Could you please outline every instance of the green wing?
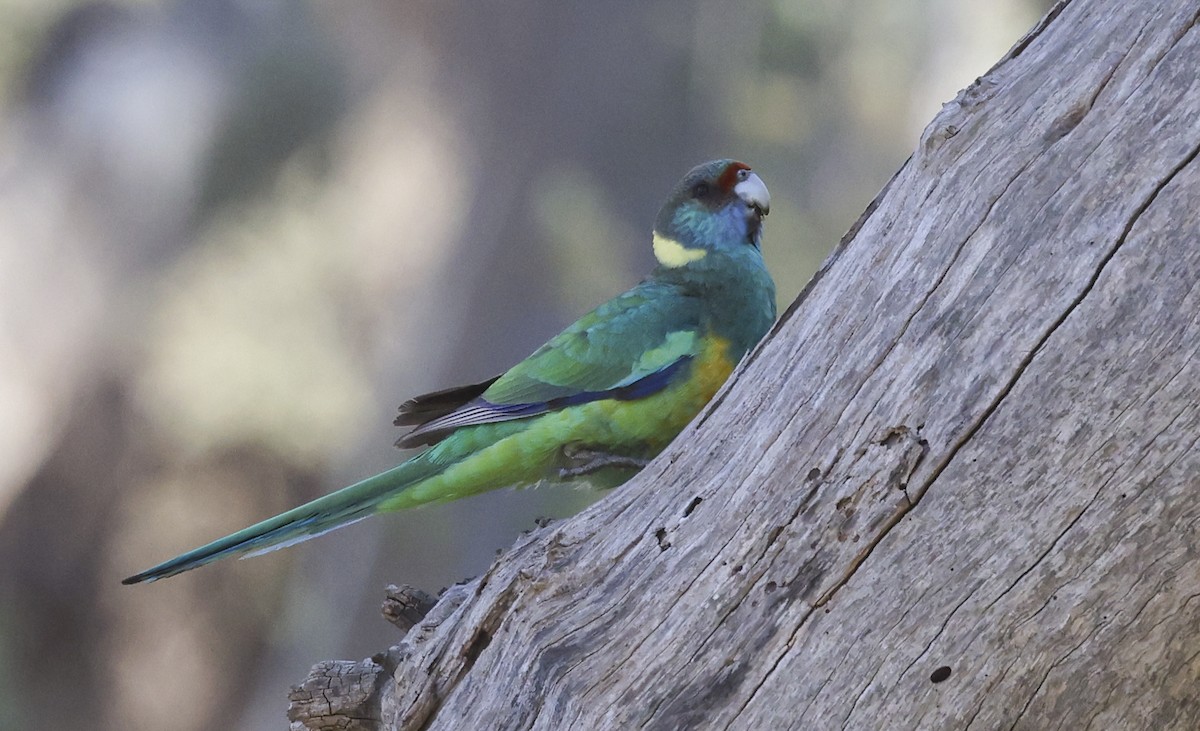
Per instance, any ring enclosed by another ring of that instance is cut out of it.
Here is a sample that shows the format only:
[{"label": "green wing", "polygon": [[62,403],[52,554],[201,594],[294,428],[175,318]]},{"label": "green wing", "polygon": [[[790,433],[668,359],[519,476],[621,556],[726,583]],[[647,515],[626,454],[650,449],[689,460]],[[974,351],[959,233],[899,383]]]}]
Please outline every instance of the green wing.
[{"label": "green wing", "polygon": [[622,387],[660,370],[682,357],[696,354],[699,309],[692,300],[681,295],[673,287],[642,285],[606,303],[580,319],[500,377],[482,394],[482,398],[493,404],[524,404],[550,401],[585,392],[603,391]]},{"label": "green wing", "polygon": [[525,418],[583,402],[605,398],[639,398],[667,387],[699,349],[700,303],[668,284],[649,282],[637,286],[586,315],[490,384],[479,396],[416,428],[397,443],[404,447],[436,442],[451,432],[465,426]]}]

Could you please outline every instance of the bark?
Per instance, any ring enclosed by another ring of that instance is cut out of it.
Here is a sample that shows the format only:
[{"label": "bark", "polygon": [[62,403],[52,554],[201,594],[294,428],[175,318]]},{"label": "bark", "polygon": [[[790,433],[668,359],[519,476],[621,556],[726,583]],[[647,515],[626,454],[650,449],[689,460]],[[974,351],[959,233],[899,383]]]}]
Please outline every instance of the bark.
[{"label": "bark", "polygon": [[[1061,3],[992,70],[945,107],[928,127],[917,149],[716,403],[640,476],[578,516],[524,537],[480,578],[451,590],[390,654],[396,670],[376,685],[379,727],[391,729],[574,728],[1200,728],[1200,576],[1196,527],[1200,519],[1200,164],[1199,3],[1077,0]],[[788,246],[788,231],[768,230],[767,246]]]}]

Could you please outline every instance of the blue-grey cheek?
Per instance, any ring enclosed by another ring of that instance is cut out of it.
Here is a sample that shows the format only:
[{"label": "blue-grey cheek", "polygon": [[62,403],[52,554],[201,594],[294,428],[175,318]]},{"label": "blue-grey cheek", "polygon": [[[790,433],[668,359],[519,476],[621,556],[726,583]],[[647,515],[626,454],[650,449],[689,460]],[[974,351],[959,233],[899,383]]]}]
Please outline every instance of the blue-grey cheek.
[{"label": "blue-grey cheek", "polygon": [[738,201],[738,203],[730,205],[728,209],[728,218],[729,224],[739,238],[747,237],[751,231],[751,221],[752,209],[747,205]]}]

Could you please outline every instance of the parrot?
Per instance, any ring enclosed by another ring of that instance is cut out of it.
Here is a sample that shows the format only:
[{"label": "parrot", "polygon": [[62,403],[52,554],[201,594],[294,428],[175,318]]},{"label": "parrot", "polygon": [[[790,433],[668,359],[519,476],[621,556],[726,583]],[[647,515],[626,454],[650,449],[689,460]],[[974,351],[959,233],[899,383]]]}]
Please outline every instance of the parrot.
[{"label": "parrot", "polygon": [[776,319],[775,286],[762,257],[763,219],[770,211],[770,195],[762,179],[747,164],[724,158],[693,167],[675,187],[655,218],[651,239],[656,266],[643,281],[585,315],[506,372],[487,381],[415,397],[402,404],[394,424],[412,428],[395,444],[426,449],[392,469],[287,511],[122,580],[125,585],[152,582],[228,557],[256,555],[291,545],[380,513],[455,500],[495,489],[551,483],[587,483],[610,489],[630,478],[662,451],[716,394],[743,356],[763,338]]}]

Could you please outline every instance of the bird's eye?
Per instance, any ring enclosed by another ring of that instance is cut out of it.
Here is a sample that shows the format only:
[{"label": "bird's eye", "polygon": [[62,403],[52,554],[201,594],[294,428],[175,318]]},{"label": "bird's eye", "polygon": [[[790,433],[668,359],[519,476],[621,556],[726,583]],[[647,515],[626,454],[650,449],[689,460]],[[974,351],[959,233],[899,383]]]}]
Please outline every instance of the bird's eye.
[{"label": "bird's eye", "polygon": [[691,193],[694,198],[703,198],[709,194],[710,188],[707,182],[702,181],[695,184],[692,188]]}]

